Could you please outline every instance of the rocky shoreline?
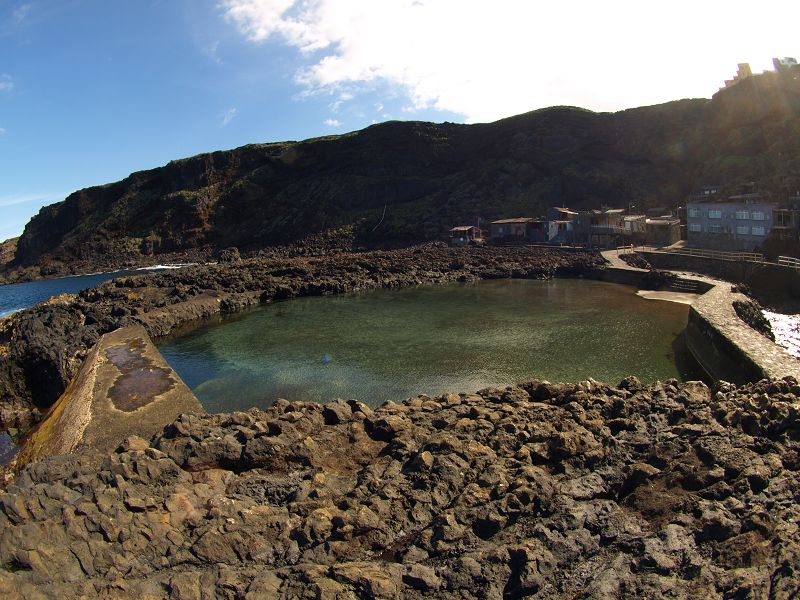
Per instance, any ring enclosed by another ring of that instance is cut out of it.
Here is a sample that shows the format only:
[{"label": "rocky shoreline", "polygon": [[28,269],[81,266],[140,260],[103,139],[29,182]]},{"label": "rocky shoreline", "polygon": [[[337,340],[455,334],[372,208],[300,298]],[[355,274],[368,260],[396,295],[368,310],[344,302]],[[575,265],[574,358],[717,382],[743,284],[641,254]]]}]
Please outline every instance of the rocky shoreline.
[{"label": "rocky shoreline", "polygon": [[703,383],[668,381],[645,386],[630,377],[614,388],[591,381],[556,385],[537,381],[470,394],[418,397],[372,410],[358,401],[317,404],[280,401],[265,411],[183,416],[150,441],[131,437],[112,455],[87,450],[30,464],[0,498],[0,591],[5,597],[226,598],[511,598],[525,596],[540,598],[791,598],[800,592],[798,529],[800,521],[800,386],[793,379],[709,390]]},{"label": "rocky shoreline", "polygon": [[62,295],[0,321],[0,430],[17,435],[40,420],[43,412],[57,400],[77,371],[91,346],[104,334],[129,325],[142,324],[151,337],[160,337],[187,323],[219,314],[236,312],[257,304],[294,297],[342,293],[358,290],[510,277],[543,279],[555,276],[595,276],[605,263],[597,252],[539,248],[449,248],[439,242],[405,249],[367,252],[337,252],[322,256],[284,258],[275,256],[188,267],[180,270],[120,278],[76,295]]},{"label": "rocky shoreline", "polygon": [[[791,377],[739,386],[670,381],[645,385],[630,377],[613,387],[590,380],[572,385],[533,381],[506,388],[389,402],[374,410],[355,399],[324,404],[279,401],[268,409],[226,414],[184,414],[149,440],[130,436],[112,454],[87,447],[27,464],[0,495],[0,593],[9,598],[300,598],[518,598],[631,598],[635,597],[790,598],[800,593],[798,529],[800,515],[800,384]],[[14,434],[33,424],[66,386],[93,344],[105,333],[139,323],[154,338],[203,318],[289,297],[505,277],[600,276],[604,267],[597,253],[541,248],[453,248],[432,244],[403,250],[331,254],[323,257],[259,258],[124,278],[75,295],[61,296],[0,321],[0,425]]]}]

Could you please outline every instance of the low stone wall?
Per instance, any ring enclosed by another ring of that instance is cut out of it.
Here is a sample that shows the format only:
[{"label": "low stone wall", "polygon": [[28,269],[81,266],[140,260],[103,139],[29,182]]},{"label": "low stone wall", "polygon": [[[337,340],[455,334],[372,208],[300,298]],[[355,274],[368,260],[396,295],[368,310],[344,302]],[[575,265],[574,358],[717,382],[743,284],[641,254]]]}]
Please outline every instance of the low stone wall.
[{"label": "low stone wall", "polygon": [[603,270],[598,272],[599,278],[603,281],[620,284],[634,286],[638,287],[647,271],[635,269],[628,269],[612,267],[608,267]]}]

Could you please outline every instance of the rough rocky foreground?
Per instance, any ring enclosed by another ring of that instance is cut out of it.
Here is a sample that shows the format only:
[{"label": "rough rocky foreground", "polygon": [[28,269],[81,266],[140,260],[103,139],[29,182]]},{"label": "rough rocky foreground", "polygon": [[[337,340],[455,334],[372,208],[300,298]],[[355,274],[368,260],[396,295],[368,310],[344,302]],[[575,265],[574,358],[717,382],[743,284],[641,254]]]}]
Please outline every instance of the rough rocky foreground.
[{"label": "rough rocky foreground", "polygon": [[605,262],[597,252],[536,248],[453,248],[434,243],[401,250],[353,253],[340,252],[320,257],[260,258],[185,268],[177,271],[121,278],[75,295],[62,295],[0,321],[0,431],[19,432],[40,420],[42,413],[58,399],[78,370],[89,350],[103,334],[131,325],[143,325],[152,339],[165,335],[181,325],[218,314],[232,313],[257,304],[295,297],[344,293],[349,291],[510,277],[543,279],[555,276],[595,276]]},{"label": "rough rocky foreground", "polygon": [[279,402],[266,411],[181,417],[149,442],[131,437],[111,456],[87,451],[30,464],[0,499],[0,592],[4,597],[239,598],[517,598],[794,598],[800,596],[800,480],[800,385],[791,379],[710,390],[702,383],[669,381],[645,387],[632,377],[613,388],[593,381],[557,385],[534,381],[507,388],[431,398],[423,396],[373,409],[357,401],[324,404]]}]

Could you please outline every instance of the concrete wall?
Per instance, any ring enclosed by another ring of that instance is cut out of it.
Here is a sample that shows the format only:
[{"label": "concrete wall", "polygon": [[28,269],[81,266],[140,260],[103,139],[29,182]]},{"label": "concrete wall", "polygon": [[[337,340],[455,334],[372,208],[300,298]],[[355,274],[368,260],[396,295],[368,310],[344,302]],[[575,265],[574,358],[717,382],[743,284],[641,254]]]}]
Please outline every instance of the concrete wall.
[{"label": "concrete wall", "polygon": [[[609,267],[598,273],[598,279],[612,283],[616,283],[640,287],[645,276],[648,276],[649,271],[638,269],[629,269],[610,267]],[[712,285],[704,281],[695,278],[678,276],[672,284],[665,285],[661,291],[687,292],[687,288],[694,290],[696,289],[697,293],[703,293],[712,288]]]},{"label": "concrete wall", "polygon": [[791,375],[800,381],[800,361],[788,354],[773,342],[751,328],[736,315],[732,305],[735,300],[748,300],[744,295],[731,292],[731,284],[721,282],[691,304],[685,336],[688,349],[710,377],[715,380],[723,380],[738,384],[768,378],[781,378]]}]

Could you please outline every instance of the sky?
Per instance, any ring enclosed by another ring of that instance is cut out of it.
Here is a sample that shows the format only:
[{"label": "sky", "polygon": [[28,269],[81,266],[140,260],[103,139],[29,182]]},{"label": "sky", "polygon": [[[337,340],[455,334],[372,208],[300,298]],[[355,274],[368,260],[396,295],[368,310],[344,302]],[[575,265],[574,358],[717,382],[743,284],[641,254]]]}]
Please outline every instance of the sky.
[{"label": "sky", "polygon": [[118,180],[135,171],[160,166],[174,159],[247,144],[300,139],[348,132],[390,119],[485,123],[551,105],[573,105],[597,111],[614,111],[689,97],[709,97],[735,73],[738,62],[749,62],[756,73],[771,68],[771,57],[800,56],[800,3],[787,1],[647,0],[559,0],[183,0],[0,0],[0,240],[16,236],[41,206],[61,200],[75,190]]}]

